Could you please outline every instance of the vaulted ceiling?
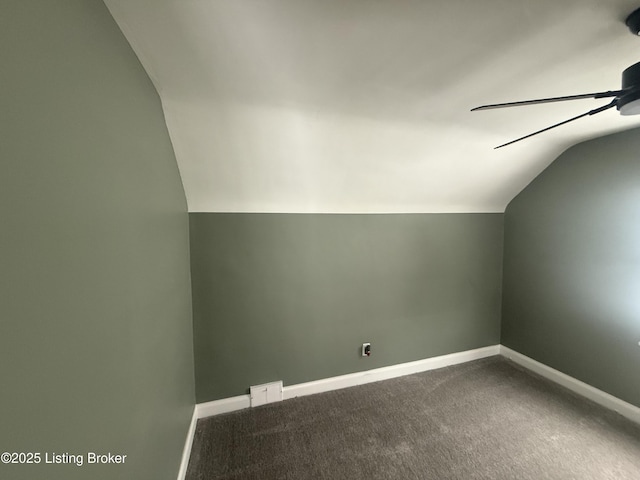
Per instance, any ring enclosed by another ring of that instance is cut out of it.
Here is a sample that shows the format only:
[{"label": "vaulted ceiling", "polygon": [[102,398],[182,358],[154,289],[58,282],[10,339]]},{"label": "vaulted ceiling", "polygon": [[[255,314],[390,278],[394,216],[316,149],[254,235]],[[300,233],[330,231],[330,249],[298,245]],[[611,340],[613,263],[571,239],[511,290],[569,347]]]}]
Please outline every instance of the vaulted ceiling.
[{"label": "vaulted ceiling", "polygon": [[479,104],[618,89],[622,70],[640,60],[640,41],[624,26],[624,18],[640,5],[636,0],[104,0],[159,91],[191,212],[503,212],[509,201],[566,148],[583,140],[640,125],[640,117],[621,117],[614,108],[496,151],[492,147],[607,103],[607,98],[477,112],[469,111]]}]

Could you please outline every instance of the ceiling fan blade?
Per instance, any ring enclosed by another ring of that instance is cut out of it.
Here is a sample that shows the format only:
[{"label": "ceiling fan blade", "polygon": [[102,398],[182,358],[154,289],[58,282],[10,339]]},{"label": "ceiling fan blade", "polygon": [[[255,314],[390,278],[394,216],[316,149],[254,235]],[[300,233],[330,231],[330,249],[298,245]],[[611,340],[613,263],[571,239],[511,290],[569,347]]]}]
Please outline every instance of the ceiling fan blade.
[{"label": "ceiling fan blade", "polygon": [[591,110],[585,113],[537,131],[527,135],[498,146],[493,149],[498,149],[512,144],[531,137],[563,125],[581,118],[599,113],[609,109],[615,107],[617,103],[617,99],[615,99],[608,104],[603,106],[596,109]]},{"label": "ceiling fan blade", "polygon": [[616,97],[627,90],[618,90],[616,91],[611,91],[591,93],[575,95],[555,97],[546,98],[504,103],[484,105],[471,109],[471,111],[475,111],[493,109],[520,106],[548,103],[558,102],[581,99],[594,98],[599,98]]}]

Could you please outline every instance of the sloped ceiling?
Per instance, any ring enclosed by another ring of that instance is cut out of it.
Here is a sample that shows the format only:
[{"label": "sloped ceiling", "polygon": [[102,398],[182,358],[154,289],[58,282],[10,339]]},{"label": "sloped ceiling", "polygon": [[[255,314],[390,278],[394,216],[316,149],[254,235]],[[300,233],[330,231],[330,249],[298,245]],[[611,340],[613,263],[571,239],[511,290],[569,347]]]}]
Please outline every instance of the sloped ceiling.
[{"label": "sloped ceiling", "polygon": [[583,140],[640,125],[640,117],[621,117],[615,109],[573,123],[500,150],[492,150],[496,145],[608,103],[607,98],[470,113],[478,104],[618,89],[622,70],[640,60],[640,41],[623,24],[627,15],[640,5],[637,0],[104,0],[159,90],[191,212],[503,212],[509,201],[566,148]]}]

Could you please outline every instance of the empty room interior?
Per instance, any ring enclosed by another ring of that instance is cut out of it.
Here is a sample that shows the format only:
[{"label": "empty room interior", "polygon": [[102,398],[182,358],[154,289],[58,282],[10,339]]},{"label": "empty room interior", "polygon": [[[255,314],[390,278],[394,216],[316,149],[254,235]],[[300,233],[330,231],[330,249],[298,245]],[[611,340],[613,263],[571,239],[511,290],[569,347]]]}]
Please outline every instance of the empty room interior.
[{"label": "empty room interior", "polygon": [[640,55],[639,0],[352,0],[3,0],[0,10],[0,327],[0,442],[2,479],[443,479],[640,479]]}]

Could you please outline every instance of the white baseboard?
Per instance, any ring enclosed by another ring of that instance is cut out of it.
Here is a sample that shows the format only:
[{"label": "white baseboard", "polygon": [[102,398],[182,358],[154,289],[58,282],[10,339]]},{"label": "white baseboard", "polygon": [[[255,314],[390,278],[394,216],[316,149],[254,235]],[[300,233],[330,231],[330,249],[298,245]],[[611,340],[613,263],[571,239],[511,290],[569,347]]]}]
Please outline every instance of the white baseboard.
[{"label": "white baseboard", "polygon": [[196,426],[198,418],[197,415],[197,404],[193,412],[191,422],[187,434],[187,436],[184,447],[179,471],[178,476],[178,480],[185,480],[186,475],[191,452],[195,431]]},{"label": "white baseboard", "polygon": [[426,371],[467,362],[499,354],[499,345],[495,345],[477,349],[444,355],[401,364],[354,373],[283,387],[283,400],[345,388],[393,378]]},{"label": "white baseboard", "polygon": [[251,403],[249,394],[243,395],[208,402],[196,405],[197,418],[204,418],[234,411],[249,408]]},{"label": "white baseboard", "polygon": [[569,389],[578,394],[598,404],[616,412],[637,423],[640,423],[640,408],[626,402],[594,387],[561,372],[530,358],[507,347],[500,345],[500,354],[525,368]]},{"label": "white baseboard", "polygon": [[[495,345],[486,347],[390,366],[298,384],[283,387],[283,400],[350,387],[444,367],[458,364],[491,356],[498,355],[500,351],[500,345]],[[196,405],[197,419],[243,409],[250,407],[250,395],[247,394],[204,403]]]}]

